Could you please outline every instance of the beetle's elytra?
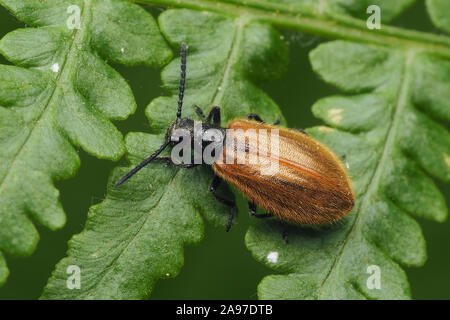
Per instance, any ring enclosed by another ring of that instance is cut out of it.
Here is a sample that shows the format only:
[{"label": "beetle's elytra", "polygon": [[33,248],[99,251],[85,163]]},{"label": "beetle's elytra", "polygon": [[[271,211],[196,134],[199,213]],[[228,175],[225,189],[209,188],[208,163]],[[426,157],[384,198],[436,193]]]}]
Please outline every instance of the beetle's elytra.
[{"label": "beetle's elytra", "polygon": [[[324,224],[338,220],[353,207],[354,196],[347,174],[339,159],[325,146],[304,133],[292,130],[276,127],[279,131],[279,145],[278,160],[270,155],[269,161],[278,161],[278,169],[275,175],[261,175],[258,165],[246,164],[222,164],[214,163],[213,168],[217,175],[233,184],[253,203],[272,213],[280,219],[301,224]],[[244,130],[253,129],[270,129],[276,126],[248,120],[238,119],[231,122],[227,128]],[[252,141],[252,136],[241,136],[236,139],[250,139],[249,144],[257,144],[257,141]],[[259,147],[263,147],[260,138]],[[227,152],[226,146],[223,153]],[[238,133],[243,131],[233,131]]]},{"label": "beetle's elytra", "polygon": [[[322,144],[303,132],[264,123],[260,117],[254,114],[248,115],[248,119],[236,119],[230,122],[227,128],[220,127],[220,107],[213,107],[206,118],[201,109],[196,105],[196,110],[203,119],[202,130],[215,129],[221,131],[226,137],[221,143],[222,148],[212,166],[215,174],[209,190],[218,200],[231,208],[226,231],[230,230],[236,207],[234,201],[226,200],[215,193],[222,179],[231,183],[248,198],[250,215],[260,218],[274,216],[283,221],[301,224],[312,224],[317,225],[330,223],[338,220],[352,209],[354,204],[354,195],[348,175],[338,157]],[[194,121],[187,118],[181,118],[186,72],[186,43],[181,45],[181,74],[177,118],[167,130],[165,143],[156,151],[118,181],[116,186],[120,185],[149,163],[155,160],[173,161],[170,157],[157,157],[169,145],[176,145],[179,140],[173,138],[175,130],[188,130],[190,139],[194,142]],[[262,174],[259,164],[232,162],[224,161],[231,153],[233,158],[240,156],[234,145],[230,147],[225,141],[230,138],[228,131],[232,131],[231,136],[236,142],[246,146],[241,152],[248,155],[269,143],[269,139],[262,139],[246,134],[249,130],[258,131],[277,130],[278,151],[276,155],[268,154],[265,158],[267,163],[276,162],[278,170],[273,174]],[[265,214],[256,214],[256,205],[263,208],[269,212]],[[190,164],[176,164],[184,168],[191,168],[199,165],[194,163]],[[286,243],[288,237],[283,233]],[[207,146],[203,142],[202,149]]]}]

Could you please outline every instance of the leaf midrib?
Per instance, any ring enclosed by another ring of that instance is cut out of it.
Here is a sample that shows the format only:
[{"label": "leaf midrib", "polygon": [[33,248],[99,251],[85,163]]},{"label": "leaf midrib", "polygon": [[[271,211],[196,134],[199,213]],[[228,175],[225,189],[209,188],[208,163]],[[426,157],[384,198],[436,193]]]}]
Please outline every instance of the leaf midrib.
[{"label": "leaf midrib", "polygon": [[408,30],[383,24],[381,30],[369,30],[364,21],[342,14],[321,10],[322,5],[320,0],[313,15],[303,12],[297,8],[289,9],[288,5],[282,4],[265,4],[250,2],[244,4],[215,2],[204,0],[127,0],[133,2],[159,6],[185,8],[215,12],[234,17],[245,15],[252,19],[272,24],[281,27],[334,39],[341,39],[355,41],[362,43],[371,43],[386,47],[403,48],[407,50],[424,51],[445,57],[450,58],[450,37],[424,32]]},{"label": "leaf midrib", "polygon": [[6,170],[6,173],[0,185],[0,193],[4,186],[17,160],[21,155],[30,139],[33,135],[37,126],[43,120],[54,101],[56,92],[60,88],[62,83],[64,83],[68,63],[73,57],[73,53],[76,49],[76,45],[85,41],[87,36],[87,27],[82,27],[90,22],[90,14],[86,13],[91,5],[91,0],[83,0],[83,7],[80,14],[80,29],[76,29],[73,39],[66,54],[59,72],[55,81],[49,79],[49,83],[53,84],[53,89],[47,100],[46,104],[38,116],[34,120],[34,124],[31,128],[21,147],[18,150]]},{"label": "leaf midrib", "polygon": [[248,20],[245,16],[235,19],[233,22],[237,24],[236,28],[234,32],[229,51],[227,55],[226,61],[224,67],[222,76],[219,81],[211,101],[211,105],[214,106],[218,105],[225,91],[224,88],[230,76],[232,66],[236,56],[238,54],[243,34],[243,30]]},{"label": "leaf midrib", "polygon": [[[360,225],[359,222],[370,200],[377,191],[380,184],[379,181],[392,150],[393,150],[396,133],[400,116],[402,113],[405,106],[408,92],[410,77],[408,70],[408,67],[414,58],[416,52],[411,50],[404,53],[404,62],[402,67],[401,76],[399,83],[399,89],[393,114],[391,122],[387,131],[383,150],[380,159],[367,187],[365,191],[363,192],[364,196],[355,214],[357,215],[339,250],[333,263],[329,271],[319,287],[318,294],[318,299],[322,299],[323,289],[327,281],[331,278],[335,271],[338,264],[339,264],[346,246]],[[358,292],[363,293],[355,287]]]},{"label": "leaf midrib", "polygon": [[234,32],[229,51],[227,55],[226,61],[224,65],[224,69],[223,74],[217,86],[211,102],[215,105],[219,101],[223,94],[223,90],[221,89],[227,81],[231,70],[232,62],[238,51],[239,44],[242,36],[242,29],[244,25],[242,18],[238,18],[233,21],[237,24],[236,28]]}]

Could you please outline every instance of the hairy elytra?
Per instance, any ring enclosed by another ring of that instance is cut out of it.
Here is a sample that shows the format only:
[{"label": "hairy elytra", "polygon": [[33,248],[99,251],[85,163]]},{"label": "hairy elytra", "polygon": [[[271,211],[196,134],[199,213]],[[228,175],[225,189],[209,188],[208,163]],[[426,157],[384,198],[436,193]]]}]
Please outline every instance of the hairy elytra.
[{"label": "hairy elytra", "polygon": [[[263,175],[258,164],[242,163],[227,163],[227,161],[215,161],[212,165],[215,175],[210,187],[211,192],[217,200],[230,207],[230,213],[226,231],[230,229],[236,208],[234,201],[223,198],[215,193],[222,179],[232,184],[248,198],[249,211],[251,215],[260,218],[275,216],[282,221],[286,221],[299,224],[310,224],[319,225],[337,221],[352,209],[354,204],[354,195],[350,180],[345,169],[337,156],[324,145],[303,132],[264,123],[258,115],[250,114],[247,119],[236,119],[230,122],[227,129],[239,129],[233,137],[236,142],[251,146],[243,152],[249,153],[261,147],[261,141],[252,141],[251,136],[244,134],[250,129],[258,131],[262,129],[271,130],[276,129],[279,134],[279,151],[276,157],[268,155],[266,161],[277,161],[278,169],[274,175]],[[188,130],[191,134],[192,142],[194,138],[194,120],[181,117],[186,75],[186,43],[181,44],[181,74],[177,115],[176,119],[168,129],[166,133],[166,141],[153,153],[119,180],[115,186],[120,186],[150,162],[158,160],[172,162],[170,157],[157,157],[168,145],[177,145],[178,139],[173,139],[173,131],[180,129]],[[220,125],[220,107],[213,107],[207,117],[199,107],[195,106],[198,113],[203,119],[202,130],[213,128],[226,132]],[[222,160],[230,152],[224,138],[222,151],[217,160]],[[265,214],[256,214],[256,205],[263,208],[269,212]],[[199,164],[176,164],[180,167],[191,168]],[[287,243],[287,236],[283,226],[283,237]],[[254,146],[259,143],[258,147]]]},{"label": "hairy elytra", "polygon": [[[325,146],[305,133],[259,122],[241,119],[236,119],[229,124],[228,128],[237,130],[233,137],[236,141],[253,145],[259,144],[258,149],[270,150],[269,146],[260,145],[268,141],[260,139],[254,142],[255,136],[244,134],[248,130],[257,130],[264,129],[268,131],[277,129],[279,133],[279,150],[277,159],[269,154],[268,161],[277,161],[278,167],[276,174],[270,175],[262,174],[258,164],[242,163],[236,163],[229,164],[222,160],[213,164],[214,171],[223,179],[231,183],[252,202],[272,213],[280,219],[301,224],[324,224],[338,220],[352,209],[354,202],[354,196],[349,178],[345,169],[336,155]],[[223,155],[225,157],[228,150],[225,145]],[[250,152],[257,149],[249,148]]]}]

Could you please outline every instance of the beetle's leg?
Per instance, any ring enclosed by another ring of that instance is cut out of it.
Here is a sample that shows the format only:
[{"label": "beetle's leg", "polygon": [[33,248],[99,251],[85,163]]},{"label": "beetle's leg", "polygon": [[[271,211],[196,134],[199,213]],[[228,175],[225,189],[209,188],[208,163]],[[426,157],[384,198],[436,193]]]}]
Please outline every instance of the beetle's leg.
[{"label": "beetle's leg", "polygon": [[286,223],[284,223],[284,222],[280,220],[282,236],[285,243],[288,244],[288,234],[287,230]]},{"label": "beetle's leg", "polygon": [[247,117],[250,120],[255,120],[255,121],[264,123],[264,122],[260,116],[256,114],[250,113],[252,114],[248,114]]},{"label": "beetle's leg", "polygon": [[202,109],[196,104],[192,105],[194,106],[196,112],[202,119],[204,122],[206,119],[206,117]]},{"label": "beetle's leg", "polygon": [[232,207],[231,207],[229,216],[226,227],[226,232],[228,232],[231,228],[233,220],[235,216],[235,212],[236,208],[234,206]]},{"label": "beetle's leg", "polygon": [[153,160],[157,160],[169,162],[173,164],[178,167],[185,168],[192,168],[197,166],[201,164],[174,164],[169,156],[165,156],[163,157],[158,157]]},{"label": "beetle's leg", "polygon": [[273,217],[273,214],[269,213],[261,214],[257,214],[256,211],[256,205],[253,203],[249,201],[248,202],[248,206],[250,215],[256,218],[264,218]]},{"label": "beetle's leg", "polygon": [[217,189],[220,184],[222,180],[219,176],[215,175],[210,186],[210,191],[218,201],[229,207],[230,207],[230,212],[228,222],[226,228],[226,232],[227,232],[231,229],[233,219],[235,215],[235,208],[236,206],[234,201],[228,200],[223,198],[216,194]]},{"label": "beetle's leg", "polygon": [[216,106],[214,106],[209,113],[207,118],[205,122],[210,123],[212,118],[212,123],[217,126],[219,126],[221,123],[221,118],[220,107]]},{"label": "beetle's leg", "polygon": [[177,167],[184,168],[193,168],[201,164],[176,164]]},{"label": "beetle's leg", "polygon": [[299,129],[295,128],[294,130],[302,133],[308,136],[310,135],[305,131],[303,129]]},{"label": "beetle's leg", "polygon": [[[256,114],[250,113],[252,114],[248,114],[247,117],[249,120],[253,120],[264,123],[264,122],[260,116]],[[278,117],[273,124],[274,125],[279,125],[281,122],[281,117]]]},{"label": "beetle's leg", "polygon": [[[269,213],[261,214],[257,214],[256,211],[256,205],[253,203],[249,201],[248,203],[249,211],[250,215],[256,218],[264,218],[273,217],[273,214]],[[282,236],[286,244],[288,244],[288,235],[286,227],[286,224],[282,221],[280,220]]]}]

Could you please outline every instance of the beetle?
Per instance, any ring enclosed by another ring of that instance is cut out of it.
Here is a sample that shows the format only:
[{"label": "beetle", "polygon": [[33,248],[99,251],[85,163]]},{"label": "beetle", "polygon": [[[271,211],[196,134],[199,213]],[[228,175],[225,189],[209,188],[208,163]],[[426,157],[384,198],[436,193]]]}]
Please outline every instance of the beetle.
[{"label": "beetle", "polygon": [[[226,128],[221,127],[220,107],[214,106],[206,117],[200,107],[194,105],[197,112],[203,120],[201,134],[210,129],[215,129],[227,136],[221,143],[221,149],[212,165],[215,175],[210,186],[210,191],[218,201],[230,207],[230,212],[226,232],[231,228],[236,209],[235,202],[222,197],[216,192],[220,183],[224,180],[232,184],[248,198],[249,214],[257,218],[276,217],[282,222],[288,222],[298,224],[323,225],[337,221],[354,207],[354,194],[349,177],[339,158],[327,147],[303,131],[278,127],[279,120],[273,124],[266,124],[257,114],[249,114],[246,119],[236,119],[231,121]],[[186,43],[181,44],[181,75],[176,119],[167,129],[164,143],[152,154],[120,179],[115,186],[121,185],[145,166],[155,160],[162,160],[174,163],[170,157],[157,157],[169,145],[175,146],[179,140],[173,133],[180,129],[187,130],[194,144],[195,120],[181,117],[186,76]],[[268,147],[269,139],[262,139],[246,134],[249,130],[262,131],[276,130],[278,134],[278,155],[265,155],[266,162],[271,163],[276,162],[278,170],[271,174],[262,174],[260,165],[247,162],[241,163],[223,161],[225,157],[231,154],[231,157],[247,156],[262,147]],[[236,146],[227,144],[230,137],[245,147],[237,150]],[[196,167],[197,163],[177,163],[178,167],[189,168]],[[268,212],[264,214],[256,214],[257,205]],[[283,237],[287,244],[287,234],[283,226]],[[203,150],[209,144],[202,141]],[[228,135],[226,131],[233,131],[232,136]]]}]

